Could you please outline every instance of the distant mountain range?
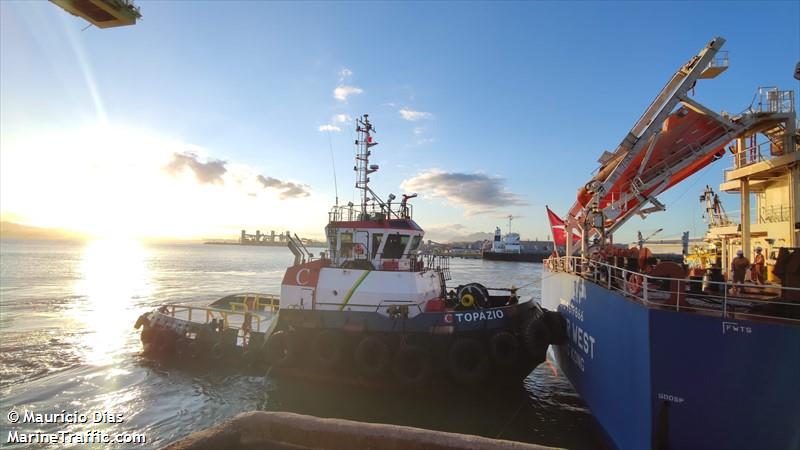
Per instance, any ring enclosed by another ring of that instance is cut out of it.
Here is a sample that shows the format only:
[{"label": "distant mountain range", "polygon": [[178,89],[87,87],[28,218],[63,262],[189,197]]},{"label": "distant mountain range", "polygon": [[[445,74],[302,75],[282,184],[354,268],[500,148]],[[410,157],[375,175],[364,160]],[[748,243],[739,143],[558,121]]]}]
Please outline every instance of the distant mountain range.
[{"label": "distant mountain range", "polygon": [[81,233],[62,229],[37,227],[6,221],[0,221],[0,238],[5,239],[22,239],[45,240],[87,240],[89,237]]}]

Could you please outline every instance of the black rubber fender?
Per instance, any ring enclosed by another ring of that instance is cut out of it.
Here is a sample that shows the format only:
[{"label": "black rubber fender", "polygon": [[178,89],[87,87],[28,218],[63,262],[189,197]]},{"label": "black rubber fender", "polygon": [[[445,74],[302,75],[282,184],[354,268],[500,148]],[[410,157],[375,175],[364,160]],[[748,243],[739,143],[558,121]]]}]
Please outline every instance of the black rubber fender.
[{"label": "black rubber fender", "polygon": [[221,343],[218,342],[213,345],[210,350],[210,355],[212,360],[217,361],[221,361],[225,358],[226,352],[225,346]]},{"label": "black rubber fender", "polygon": [[292,333],[282,330],[271,335],[264,344],[264,353],[269,364],[278,367],[291,367],[299,361],[299,355],[297,349],[297,343]]},{"label": "black rubber fender", "polygon": [[551,345],[562,345],[568,342],[567,327],[567,321],[560,313],[553,311],[545,311],[543,315],[543,320],[547,326]]},{"label": "black rubber fender", "polygon": [[323,368],[330,368],[335,366],[341,362],[343,353],[344,339],[340,332],[333,330],[321,330],[314,334],[311,343],[311,352],[312,362],[317,366]]},{"label": "black rubber fender", "polygon": [[519,362],[520,344],[518,338],[512,333],[506,330],[500,330],[491,335],[488,341],[489,353],[493,362],[498,366],[504,368],[510,368],[515,366]]},{"label": "black rubber fender", "polygon": [[175,342],[175,353],[179,358],[184,359],[190,359],[189,352],[189,348],[191,340],[183,336],[178,338]]},{"label": "black rubber fender", "polygon": [[155,335],[156,330],[152,327],[148,325],[145,325],[140,334],[140,339],[143,345],[152,343],[153,338]]},{"label": "black rubber fender", "polygon": [[407,344],[399,347],[393,358],[392,368],[392,372],[395,378],[401,385],[418,388],[424,387],[429,382],[432,372],[432,365],[428,353],[419,346]]},{"label": "black rubber fender", "polygon": [[165,358],[169,357],[174,353],[176,337],[172,331],[164,329],[156,331],[155,335],[153,336],[152,345],[154,351],[158,357]]},{"label": "black rubber fender", "polygon": [[448,351],[448,370],[454,380],[460,384],[468,386],[477,386],[486,380],[489,374],[490,368],[490,362],[488,352],[485,345],[476,338],[468,337],[463,337],[455,340]]},{"label": "black rubber fender", "polygon": [[361,340],[355,348],[354,357],[355,363],[359,373],[367,377],[376,377],[384,373],[388,368],[391,362],[391,354],[389,346],[380,337],[374,336],[367,336]]},{"label": "black rubber fender", "polygon": [[149,320],[147,317],[147,313],[143,313],[138,317],[136,323],[135,321],[134,329],[138,329],[143,325],[147,326],[148,324],[149,326]]},{"label": "black rubber fender", "polygon": [[536,313],[532,313],[526,320],[523,325],[522,332],[522,340],[526,349],[530,354],[535,355],[545,352],[550,342],[549,331],[542,314]]},{"label": "black rubber fender", "polygon": [[243,352],[241,358],[241,363],[244,368],[250,370],[259,368],[264,361],[260,351],[253,348],[249,348]]},{"label": "black rubber fender", "polygon": [[200,359],[202,354],[201,349],[201,344],[197,342],[198,341],[194,340],[190,340],[187,346],[187,355],[190,359],[195,360]]}]

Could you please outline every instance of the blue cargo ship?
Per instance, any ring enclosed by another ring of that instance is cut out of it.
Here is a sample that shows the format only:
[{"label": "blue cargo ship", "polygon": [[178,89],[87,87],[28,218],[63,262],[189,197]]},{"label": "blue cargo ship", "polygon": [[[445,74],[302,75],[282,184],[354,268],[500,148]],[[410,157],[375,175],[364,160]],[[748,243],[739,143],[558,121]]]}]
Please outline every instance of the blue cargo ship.
[{"label": "blue cargo ship", "polygon": [[[715,78],[728,67],[728,55],[720,51],[725,39],[715,38],[675,74],[615,151],[603,153],[597,175],[579,191],[577,201],[563,220],[549,211],[555,243],[566,245],[566,255],[547,259],[542,279],[542,306],[560,312],[568,327],[561,345],[552,345],[550,355],[591,409],[610,447],[624,449],[800,449],[800,288],[800,207],[800,153],[794,92],[762,87],[748,110],[736,116],[716,113],[689,96],[699,79]],[[726,171],[719,190],[739,195],[741,211],[738,220],[721,216],[721,209],[710,208],[704,257],[689,264],[657,261],[643,244],[629,249],[613,243],[613,233],[634,214],[645,216],[664,209],[657,196],[705,166],[723,158],[728,149],[733,155],[733,167]]]}]

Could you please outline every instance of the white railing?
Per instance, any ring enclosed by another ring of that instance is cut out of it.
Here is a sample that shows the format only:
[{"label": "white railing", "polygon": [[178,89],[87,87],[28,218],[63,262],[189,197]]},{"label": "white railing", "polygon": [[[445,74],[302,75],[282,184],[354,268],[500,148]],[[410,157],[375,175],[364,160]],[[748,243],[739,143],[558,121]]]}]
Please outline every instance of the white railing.
[{"label": "white railing", "polygon": [[756,96],[756,100],[751,108],[753,111],[761,113],[790,113],[794,111],[794,91],[790,90],[783,91],[775,87],[760,87]]},{"label": "white railing", "polygon": [[577,275],[609,290],[616,291],[649,307],[667,308],[679,311],[718,315],[724,318],[770,319],[800,323],[800,303],[783,300],[787,296],[800,299],[800,288],[783,287],[778,285],[734,284],[727,281],[719,282],[698,279],[658,277],[630,270],[595,260],[578,257],[560,257],[545,260],[545,268],[551,272],[567,272]]}]

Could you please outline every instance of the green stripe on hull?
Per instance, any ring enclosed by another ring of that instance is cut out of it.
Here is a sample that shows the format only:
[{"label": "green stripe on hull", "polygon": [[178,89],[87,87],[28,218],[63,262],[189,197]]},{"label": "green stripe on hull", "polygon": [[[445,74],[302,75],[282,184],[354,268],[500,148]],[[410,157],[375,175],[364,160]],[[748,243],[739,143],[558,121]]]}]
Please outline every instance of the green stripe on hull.
[{"label": "green stripe on hull", "polygon": [[350,299],[360,285],[371,271],[367,270],[362,274],[350,289],[347,293],[342,304],[339,308],[339,311],[342,311],[348,303]]}]

